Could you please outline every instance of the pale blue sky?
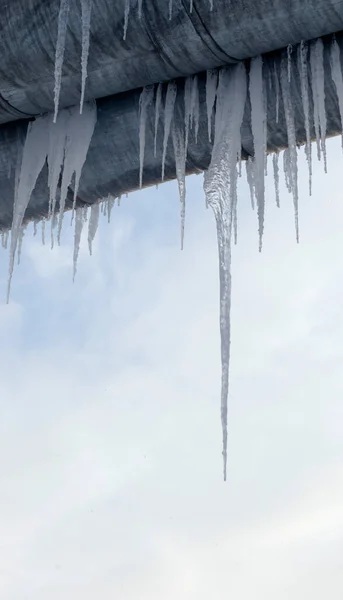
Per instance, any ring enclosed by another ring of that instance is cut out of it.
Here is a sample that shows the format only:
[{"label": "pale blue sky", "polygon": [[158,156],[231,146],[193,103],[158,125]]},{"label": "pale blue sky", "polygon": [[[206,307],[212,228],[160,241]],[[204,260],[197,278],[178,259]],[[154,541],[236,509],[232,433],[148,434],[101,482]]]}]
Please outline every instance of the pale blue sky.
[{"label": "pale blue sky", "polygon": [[[220,348],[218,326],[218,272],[215,227],[211,212],[205,210],[201,176],[189,178],[185,251],[180,253],[178,196],[176,183],[133,194],[113,210],[111,226],[102,219],[92,258],[88,258],[86,239],[82,245],[76,282],[72,284],[72,232],[67,215],[62,246],[51,251],[27,230],[21,265],[15,272],[10,305],[0,304],[0,412],[0,597],[9,600],[113,600],[207,599],[262,600],[340,599],[343,586],[343,315],[343,245],[342,158],[339,139],[329,141],[329,176],[315,162],[314,195],[308,199],[306,164],[300,152],[300,246],[295,241],[291,198],[282,187],[280,211],[275,206],[273,189],[269,185],[263,254],[258,254],[257,224],[245,184],[240,185],[239,242],[233,253],[232,347],[228,482],[222,483],[220,411]],[[0,287],[5,295],[8,256],[3,250],[0,257]]]}]

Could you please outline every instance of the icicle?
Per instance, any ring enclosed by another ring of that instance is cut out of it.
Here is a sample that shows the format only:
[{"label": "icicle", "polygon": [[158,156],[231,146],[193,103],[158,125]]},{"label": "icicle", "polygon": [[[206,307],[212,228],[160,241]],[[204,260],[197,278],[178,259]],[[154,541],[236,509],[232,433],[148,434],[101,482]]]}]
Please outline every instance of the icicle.
[{"label": "icicle", "polygon": [[285,153],[289,152],[289,169],[290,187],[292,192],[293,198],[295,218],[296,239],[299,243],[298,201],[298,176],[297,157],[296,134],[293,109],[293,102],[290,85],[288,79],[287,72],[287,68],[284,60],[282,60],[281,67],[281,84],[283,99],[287,132],[288,144],[288,148]]},{"label": "icicle", "polygon": [[291,81],[292,63],[292,55],[293,49],[292,44],[289,44],[287,47],[287,64],[288,80],[289,84]]},{"label": "icicle", "polygon": [[319,160],[321,151],[324,157],[324,169],[327,173],[326,141],[327,123],[325,103],[325,82],[323,49],[324,49],[322,40],[319,38],[310,45],[310,55],[312,82],[312,86],[314,110],[314,116],[315,128],[318,152],[318,156]]},{"label": "icicle", "polygon": [[302,41],[299,46],[298,53],[298,68],[300,76],[301,89],[302,103],[305,121],[306,144],[305,149],[309,172],[309,194],[312,195],[312,150],[311,139],[310,116],[309,86],[308,75],[308,46]]},{"label": "icicle", "polygon": [[55,56],[55,75],[54,98],[54,122],[56,122],[58,112],[62,77],[62,73],[64,58],[66,37],[70,4],[70,0],[61,0],[58,21],[58,32]]},{"label": "icicle", "polygon": [[36,218],[33,223],[33,227],[34,229],[33,234],[35,238],[37,234],[37,225],[39,221]]},{"label": "icicle", "polygon": [[283,167],[286,187],[289,193],[292,193],[292,179],[291,172],[290,155],[289,150],[288,148],[284,150],[283,157]]},{"label": "icicle", "polygon": [[54,246],[54,241],[55,243],[54,236],[54,231],[56,228],[58,223],[58,219],[56,214],[54,213],[51,218],[51,250],[53,250]]},{"label": "icicle", "polygon": [[254,211],[255,207],[254,196],[255,192],[254,190],[253,171],[254,167],[253,166],[253,161],[251,157],[249,156],[245,163],[247,180],[249,186],[251,201],[251,206]]},{"label": "icicle", "polygon": [[193,0],[190,0],[190,13],[192,13],[193,9]]},{"label": "icicle", "polygon": [[85,89],[87,77],[88,63],[90,40],[91,13],[92,9],[92,0],[81,0],[82,20],[82,55],[81,59],[82,79],[81,95],[80,106],[80,114],[82,114],[85,94]]},{"label": "icicle", "polygon": [[26,225],[23,225],[20,229],[18,239],[18,246],[17,261],[18,267],[20,264],[22,249],[23,241],[25,233]]},{"label": "icicle", "polygon": [[173,0],[169,0],[169,20],[173,19],[172,18],[173,4]]},{"label": "icicle", "polygon": [[86,159],[89,147],[93,134],[96,122],[97,113],[95,103],[86,103],[82,115],[79,114],[75,107],[69,110],[70,114],[70,118],[68,126],[68,133],[65,146],[64,163],[60,197],[60,213],[58,229],[58,242],[60,241],[65,203],[70,185],[74,174],[75,176],[73,206],[73,213],[75,209],[80,179],[83,166]]},{"label": "icicle", "polygon": [[210,4],[210,10],[212,11],[214,6],[213,1],[214,0],[209,0]]},{"label": "icicle", "polygon": [[167,149],[168,142],[172,120],[173,119],[174,109],[177,92],[177,86],[175,82],[169,82],[167,89],[164,113],[164,135],[163,146],[162,169],[162,181],[164,180],[165,170],[165,164]]},{"label": "icicle", "polygon": [[73,265],[73,281],[74,283],[77,271],[77,264],[79,253],[81,238],[83,227],[84,222],[83,209],[78,207],[75,212],[75,223],[74,242]]},{"label": "icicle", "polygon": [[333,39],[330,56],[331,74],[336,90],[337,94],[340,113],[342,132],[342,148],[343,146],[343,80],[341,64],[340,53],[340,48],[336,40],[337,39]]},{"label": "icicle", "polygon": [[185,213],[186,199],[186,183],[185,179],[186,171],[186,162],[185,141],[184,130],[173,124],[172,131],[172,137],[174,149],[175,160],[180,202],[181,204],[181,250],[183,250],[184,244]]},{"label": "icicle", "polygon": [[10,291],[18,240],[24,217],[31,195],[35,187],[36,182],[45,162],[48,150],[48,129],[47,117],[43,117],[29,123],[26,139],[24,147],[20,175],[14,201],[13,217],[11,235],[9,270],[7,293],[7,302],[9,301]]},{"label": "icicle", "polygon": [[215,102],[217,87],[218,75],[218,71],[214,69],[207,70],[206,83],[206,100],[207,110],[208,130],[208,134],[209,140],[211,143],[212,131],[212,116]]},{"label": "icicle", "polygon": [[140,21],[142,18],[142,8],[143,0],[138,0],[138,15]]},{"label": "icicle", "polygon": [[276,105],[276,123],[279,123],[279,110],[280,100],[279,81],[276,61],[274,61],[274,83],[275,87]]},{"label": "icicle", "polygon": [[280,153],[276,152],[273,155],[273,172],[274,178],[275,190],[276,204],[279,209],[280,207],[279,184],[279,162],[278,164],[279,158],[279,154]]},{"label": "icicle", "polygon": [[223,435],[224,480],[226,479],[227,459],[227,408],[229,384],[230,341],[231,275],[231,251],[232,221],[237,199],[237,170],[236,166],[237,156],[241,149],[241,135],[240,131],[244,112],[247,84],[244,64],[240,64],[230,69],[222,69],[219,76],[215,125],[215,136],[211,162],[209,167],[204,176],[204,186],[208,205],[212,207],[216,218],[220,269],[220,318],[222,373],[221,398],[221,415]]},{"label": "icicle", "polygon": [[191,115],[192,127],[194,123],[195,140],[197,144],[199,125],[200,114],[199,91],[198,82],[198,78],[196,75],[192,78],[191,101]]},{"label": "icicle", "polygon": [[128,26],[129,20],[130,8],[130,4],[131,0],[125,0],[124,17],[124,29],[123,36],[124,42],[126,39]]},{"label": "icicle", "polygon": [[186,156],[187,156],[189,136],[189,132],[191,116],[191,112],[192,90],[192,78],[188,76],[185,80],[184,93],[184,112],[185,134],[185,144]]},{"label": "icicle", "polygon": [[46,220],[44,217],[42,220],[41,232],[42,236],[42,244],[44,247],[45,243],[45,230]]},{"label": "icicle", "polygon": [[92,254],[92,245],[95,238],[98,227],[100,210],[100,206],[99,203],[96,203],[91,205],[91,213],[89,221],[88,234],[88,240],[89,252],[91,256]]},{"label": "icicle", "polygon": [[162,96],[162,85],[160,82],[157,87],[155,103],[155,122],[154,143],[154,157],[156,157],[157,147],[157,142],[158,126],[160,117],[160,113]]},{"label": "icicle", "polygon": [[107,201],[108,204],[107,209],[108,220],[108,224],[110,224],[111,220],[111,215],[113,207],[115,203],[115,198],[110,196]]},{"label": "icicle", "polygon": [[7,231],[2,231],[1,236],[1,240],[2,246],[6,251],[8,244],[8,238],[9,232]]},{"label": "icicle", "polygon": [[265,144],[266,136],[266,111],[263,81],[263,65],[261,56],[251,60],[250,73],[250,83],[249,87],[251,107],[251,119],[254,147],[254,185],[257,203],[259,227],[259,250],[262,251],[262,242],[264,227],[265,195],[265,178],[264,174],[265,166],[265,158],[266,148]]},{"label": "icicle", "polygon": [[63,164],[65,150],[66,140],[68,133],[68,127],[70,116],[70,112],[67,110],[62,110],[58,115],[56,123],[50,121],[49,126],[49,132],[48,163],[48,176],[49,198],[49,218],[55,213],[56,197],[57,190]]},{"label": "icicle", "polygon": [[139,116],[140,120],[139,131],[140,153],[140,162],[139,185],[142,189],[143,176],[144,156],[145,151],[146,131],[147,110],[153,100],[154,94],[154,86],[150,86],[144,87],[141,94],[139,104]]}]

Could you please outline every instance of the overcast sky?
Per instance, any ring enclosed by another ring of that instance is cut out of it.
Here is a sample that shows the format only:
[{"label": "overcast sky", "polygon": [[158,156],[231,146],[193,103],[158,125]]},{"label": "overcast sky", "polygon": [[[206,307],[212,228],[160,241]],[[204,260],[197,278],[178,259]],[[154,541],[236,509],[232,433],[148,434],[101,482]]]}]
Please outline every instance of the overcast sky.
[{"label": "overcast sky", "polygon": [[[0,304],[0,597],[6,600],[162,600],[202,600],[228,598],[235,600],[341,600],[343,585],[343,214],[343,161],[339,140],[329,141],[329,176],[315,163],[314,196],[309,200],[305,159],[300,159],[300,245],[296,246],[291,197],[282,189],[280,210],[275,207],[273,187],[269,185],[263,254],[258,254],[257,215],[251,211],[247,185],[240,185],[239,240],[233,256],[232,343],[228,483],[222,481],[220,409],[220,347],[218,327],[218,273],[215,225],[211,212],[205,210],[201,176],[189,178],[185,251],[180,251],[178,196],[175,182],[131,195],[113,212],[110,226],[102,219],[92,258],[87,257],[86,239],[82,246],[76,282],[72,284],[72,232],[67,215],[62,246],[51,251],[27,230],[21,266],[15,272],[10,305]],[[0,259],[0,285],[5,297],[8,255],[3,250]]]}]

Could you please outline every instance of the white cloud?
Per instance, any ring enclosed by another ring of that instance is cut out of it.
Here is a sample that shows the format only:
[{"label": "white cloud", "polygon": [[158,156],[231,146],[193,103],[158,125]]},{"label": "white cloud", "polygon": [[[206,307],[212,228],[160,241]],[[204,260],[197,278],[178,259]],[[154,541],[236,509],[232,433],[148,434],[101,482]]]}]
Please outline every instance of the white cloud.
[{"label": "white cloud", "polygon": [[[248,212],[248,196],[243,191],[239,243],[234,252],[233,325],[230,414],[229,482],[225,487],[221,480],[219,397],[220,372],[219,357],[217,259],[213,216],[203,210],[200,178],[190,179],[190,203],[185,252],[179,252],[176,187],[169,186],[130,197],[113,215],[112,227],[102,226],[91,260],[83,243],[77,280],[73,287],[67,263],[70,247],[60,248],[49,272],[51,253],[28,239],[28,254],[17,277],[13,304],[0,310],[0,324],[8,339],[17,332],[10,361],[6,360],[6,343],[0,346],[1,401],[0,440],[1,499],[0,504],[0,594],[8,600],[82,600],[101,598],[185,599],[232,596],[237,600],[268,600],[341,598],[343,527],[340,508],[343,500],[342,384],[341,371],[343,322],[340,309],[342,293],[342,208],[336,189],[341,167],[333,153],[340,143],[330,142],[331,177],[318,176],[317,191],[311,201],[303,201],[300,248],[295,245],[291,200],[283,193],[281,211],[268,204],[265,245],[262,255],[257,252],[256,216]],[[169,218],[170,203],[175,205],[175,221]],[[1,315],[9,315],[6,333]],[[33,315],[38,319],[31,328],[28,324]],[[326,207],[324,193],[333,199]]]}]

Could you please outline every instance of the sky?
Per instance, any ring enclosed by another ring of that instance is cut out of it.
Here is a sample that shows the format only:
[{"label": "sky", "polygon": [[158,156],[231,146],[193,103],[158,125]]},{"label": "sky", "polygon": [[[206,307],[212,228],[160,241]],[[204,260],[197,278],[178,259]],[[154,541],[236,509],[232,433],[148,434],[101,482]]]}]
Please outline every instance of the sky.
[{"label": "sky", "polygon": [[[10,304],[0,303],[0,597],[9,600],[133,600],[202,600],[228,598],[236,600],[341,599],[343,583],[343,312],[343,247],[342,156],[339,139],[328,141],[329,174],[325,177],[322,164],[314,163],[314,194],[309,198],[306,164],[302,151],[300,160],[300,244],[296,245],[292,199],[282,186],[280,210],[276,207],[272,179],[268,179],[265,235],[262,254],[258,252],[257,215],[251,209],[246,183],[239,184],[239,234],[233,257],[231,392],[229,402],[228,482],[222,480],[220,392],[219,287],[215,224],[211,211],[205,209],[202,175],[188,178],[187,219],[184,252],[180,251],[179,207],[176,182],[132,194],[113,209],[111,225],[102,217],[92,257],[88,256],[86,237],[82,243],[76,280],[72,282],[73,233],[66,215],[62,244],[51,251],[29,227],[25,236],[21,265],[15,270]],[[0,251],[0,288],[5,299],[8,255]]]}]

